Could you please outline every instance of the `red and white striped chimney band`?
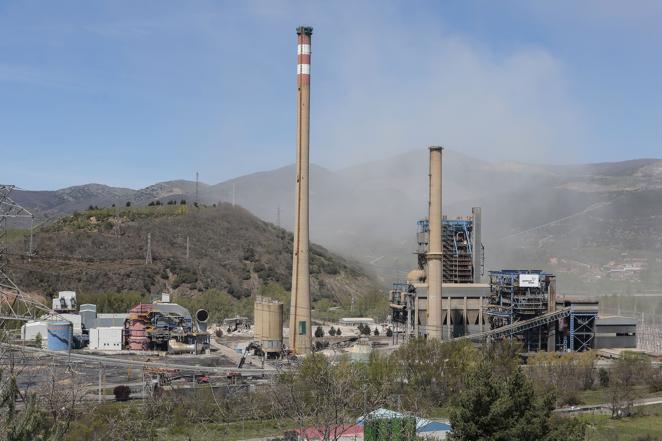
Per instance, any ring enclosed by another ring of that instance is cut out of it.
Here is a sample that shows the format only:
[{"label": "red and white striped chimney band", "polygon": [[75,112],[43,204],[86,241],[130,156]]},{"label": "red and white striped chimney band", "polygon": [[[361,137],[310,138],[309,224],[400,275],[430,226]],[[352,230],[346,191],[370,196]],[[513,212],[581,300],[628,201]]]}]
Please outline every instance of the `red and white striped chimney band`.
[{"label": "red and white striped chimney band", "polygon": [[297,74],[300,84],[309,84],[310,80],[311,39],[309,35],[302,34],[298,36],[297,55]]}]

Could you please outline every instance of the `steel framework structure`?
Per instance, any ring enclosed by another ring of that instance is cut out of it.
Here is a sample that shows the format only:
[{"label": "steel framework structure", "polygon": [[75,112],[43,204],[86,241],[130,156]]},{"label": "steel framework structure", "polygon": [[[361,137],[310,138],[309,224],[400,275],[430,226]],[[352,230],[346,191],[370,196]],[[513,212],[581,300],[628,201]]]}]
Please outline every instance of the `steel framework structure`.
[{"label": "steel framework structure", "polygon": [[[490,271],[490,300],[486,312],[494,329],[543,314],[548,310],[548,280],[551,275],[537,270],[504,270],[500,271]],[[540,278],[538,286],[520,286],[519,279],[521,275],[534,275]]]},{"label": "steel framework structure", "polygon": [[571,315],[571,308],[567,307],[553,312],[548,313],[526,320],[518,321],[511,324],[480,333],[463,336],[455,338],[455,340],[468,339],[473,341],[478,340],[496,340],[502,338],[514,336],[535,328],[539,328],[562,319]]},{"label": "steel framework structure", "polygon": [[598,313],[593,312],[580,312],[572,311],[569,317],[569,338],[564,340],[563,348],[566,350],[581,352],[593,347],[593,341],[595,337],[595,321]]},{"label": "steel framework structure", "polygon": [[50,309],[38,302],[32,300],[23,294],[8,274],[7,268],[8,258],[8,220],[13,219],[30,219],[30,234],[28,250],[28,256],[32,256],[33,250],[33,241],[32,236],[34,217],[29,211],[14,201],[9,195],[15,187],[11,185],[0,185],[0,328],[5,327],[6,320],[13,320],[26,321],[35,319],[40,315],[53,313]]},{"label": "steel framework structure", "polygon": [[[476,274],[481,272],[483,268],[474,268],[473,256],[475,251],[473,238],[474,228],[473,219],[443,219],[442,240],[444,257],[443,262],[443,283],[473,283]],[[423,267],[425,262],[425,254],[427,250],[429,238],[429,219],[417,220],[417,253],[419,257],[419,266]]]}]

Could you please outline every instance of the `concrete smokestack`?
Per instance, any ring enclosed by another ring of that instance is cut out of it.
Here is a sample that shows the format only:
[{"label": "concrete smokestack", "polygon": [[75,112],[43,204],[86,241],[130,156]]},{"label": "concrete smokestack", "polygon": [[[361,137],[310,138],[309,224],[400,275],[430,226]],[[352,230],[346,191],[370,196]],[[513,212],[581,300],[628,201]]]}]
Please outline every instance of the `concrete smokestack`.
[{"label": "concrete smokestack", "polygon": [[428,305],[427,310],[427,325],[429,338],[442,339],[442,290],[443,274],[442,207],[442,147],[431,146],[429,149],[430,153],[429,192],[429,242],[427,256]]},{"label": "concrete smokestack", "polygon": [[311,312],[309,266],[309,154],[310,100],[310,68],[312,27],[297,27],[297,142],[295,208],[291,301],[289,329],[289,347],[297,354],[303,355],[311,352]]}]

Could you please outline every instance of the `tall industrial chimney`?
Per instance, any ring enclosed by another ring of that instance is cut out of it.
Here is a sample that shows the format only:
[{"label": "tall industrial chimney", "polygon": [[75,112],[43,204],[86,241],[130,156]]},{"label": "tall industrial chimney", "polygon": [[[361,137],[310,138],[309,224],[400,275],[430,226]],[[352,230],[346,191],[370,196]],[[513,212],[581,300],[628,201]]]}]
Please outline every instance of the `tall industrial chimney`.
[{"label": "tall industrial chimney", "polygon": [[297,142],[295,208],[291,303],[289,329],[289,347],[297,354],[306,354],[311,352],[311,319],[309,265],[309,154],[310,100],[310,69],[312,28],[302,26],[297,29]]},{"label": "tall industrial chimney", "polygon": [[433,146],[429,148],[430,153],[429,192],[429,242],[427,255],[428,306],[427,304],[427,326],[429,338],[442,339],[442,327],[443,323],[442,314],[443,253],[442,228],[442,147]]}]

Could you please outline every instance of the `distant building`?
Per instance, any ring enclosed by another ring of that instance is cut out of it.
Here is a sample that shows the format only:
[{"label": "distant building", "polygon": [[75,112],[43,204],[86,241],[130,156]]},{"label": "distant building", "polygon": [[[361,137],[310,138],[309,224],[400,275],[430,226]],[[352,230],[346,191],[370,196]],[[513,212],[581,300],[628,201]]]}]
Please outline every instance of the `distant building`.
[{"label": "distant building", "polygon": [[368,325],[374,325],[376,321],[372,318],[360,317],[352,317],[350,318],[342,318],[338,321],[341,325],[350,326],[358,326],[359,324]]},{"label": "distant building", "polygon": [[637,341],[636,328],[637,324],[636,319],[626,317],[613,316],[609,317],[600,317],[596,320],[595,327],[595,349],[616,348],[628,348],[632,349],[637,347]]}]

